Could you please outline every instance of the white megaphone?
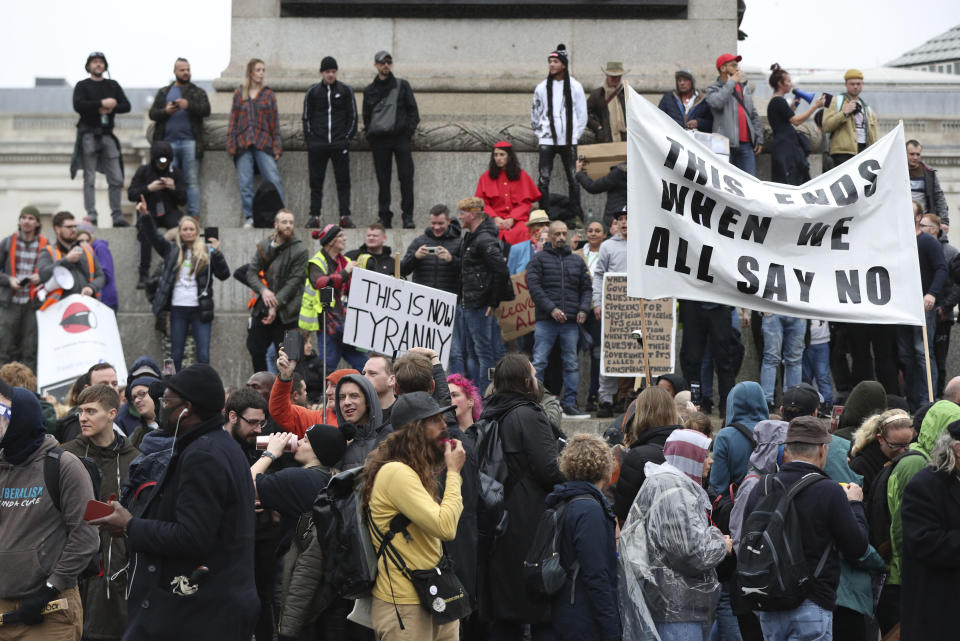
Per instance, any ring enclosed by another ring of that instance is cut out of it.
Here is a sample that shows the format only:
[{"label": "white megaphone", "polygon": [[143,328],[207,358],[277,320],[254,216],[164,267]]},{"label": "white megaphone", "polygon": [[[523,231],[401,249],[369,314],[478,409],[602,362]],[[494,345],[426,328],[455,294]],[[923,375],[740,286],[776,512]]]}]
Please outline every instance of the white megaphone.
[{"label": "white megaphone", "polygon": [[52,275],[37,292],[37,296],[40,301],[44,301],[49,292],[59,289],[68,291],[74,287],[75,281],[73,274],[69,269],[61,265],[54,266]]}]

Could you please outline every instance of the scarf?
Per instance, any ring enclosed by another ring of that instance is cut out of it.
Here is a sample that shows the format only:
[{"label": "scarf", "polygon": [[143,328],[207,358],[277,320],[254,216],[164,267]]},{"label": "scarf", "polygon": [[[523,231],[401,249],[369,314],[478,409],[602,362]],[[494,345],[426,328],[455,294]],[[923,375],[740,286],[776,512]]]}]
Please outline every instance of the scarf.
[{"label": "scarf", "polygon": [[604,84],[604,95],[609,111],[609,124],[612,141],[616,142],[620,140],[620,135],[626,133],[625,115],[618,94],[624,91],[622,83],[616,87],[612,88]]}]

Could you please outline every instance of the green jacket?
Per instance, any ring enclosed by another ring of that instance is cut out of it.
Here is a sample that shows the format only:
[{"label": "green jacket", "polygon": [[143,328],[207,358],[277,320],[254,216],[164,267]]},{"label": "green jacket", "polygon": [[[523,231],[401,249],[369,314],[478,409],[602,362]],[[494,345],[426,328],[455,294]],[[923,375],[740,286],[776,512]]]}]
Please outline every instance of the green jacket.
[{"label": "green jacket", "polygon": [[891,530],[890,534],[892,558],[887,582],[896,585],[901,584],[901,571],[903,536],[901,513],[903,493],[910,480],[928,463],[929,457],[937,441],[949,424],[960,419],[960,407],[953,402],[942,400],[934,404],[924,418],[917,442],[911,445],[911,450],[920,452],[924,456],[908,456],[899,461],[888,479],[887,494],[888,507],[891,518]]},{"label": "green jacket", "polygon": [[[84,609],[83,624],[83,635],[85,639],[114,639],[122,637],[127,623],[126,585],[127,573],[123,570],[128,561],[124,537],[111,537],[106,531],[100,530],[100,559],[104,575],[91,577],[81,581],[80,590]],[[77,456],[93,459],[101,473],[99,499],[106,502],[112,494],[119,497],[121,487],[127,480],[129,464],[141,453],[120,434],[111,447],[98,447],[81,436],[63,445],[64,450]]]},{"label": "green jacket", "polygon": [[[831,135],[829,150],[830,154],[857,154],[856,127],[853,117],[844,115],[841,110],[844,103],[847,99],[846,93],[835,97],[830,107],[824,109],[822,124],[823,131]],[[878,138],[878,118],[875,112],[863,99],[859,98],[866,115],[866,121],[865,125],[867,137],[866,143],[868,147],[876,142]]]},{"label": "green jacket", "polygon": [[[302,289],[306,273],[309,256],[307,247],[296,237],[280,246],[275,246],[272,236],[261,240],[257,245],[256,251],[247,271],[247,285],[259,295],[265,287],[258,274],[262,269],[268,286],[278,299],[277,320],[284,325],[296,324],[299,316]],[[254,316],[259,319],[267,316],[267,310],[260,296],[254,306]]]}]

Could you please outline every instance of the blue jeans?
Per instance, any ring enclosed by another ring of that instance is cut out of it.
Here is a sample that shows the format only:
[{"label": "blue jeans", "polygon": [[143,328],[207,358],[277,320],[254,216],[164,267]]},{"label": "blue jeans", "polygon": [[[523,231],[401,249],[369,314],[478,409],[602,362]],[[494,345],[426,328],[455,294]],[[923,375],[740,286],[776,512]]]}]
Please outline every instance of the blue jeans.
[{"label": "blue jeans", "polygon": [[485,315],[486,307],[475,309],[462,308],[465,349],[465,363],[467,370],[467,375],[479,388],[481,395],[485,395],[486,388],[489,384],[488,369],[494,366],[496,362],[496,349],[492,341],[493,333],[491,324],[497,325],[495,314]]},{"label": "blue jeans", "polygon": [[577,353],[579,337],[578,324],[574,321],[569,321],[562,323],[549,319],[537,321],[534,334],[533,363],[538,378],[542,383],[544,379],[544,372],[551,352],[557,340],[560,340],[563,374],[563,390],[561,406],[575,406],[579,379],[579,365]]},{"label": "blue jeans", "polygon": [[824,400],[824,404],[828,407],[833,406],[833,394],[830,373],[830,344],[828,342],[809,346],[804,350],[802,370],[802,378],[804,383],[813,384],[815,380],[817,388]]},{"label": "blue jeans", "polygon": [[200,194],[198,178],[198,162],[196,156],[196,142],[192,140],[181,140],[169,143],[173,150],[173,157],[172,166],[180,168],[183,172],[187,190],[187,205],[188,213],[192,216],[199,216]]},{"label": "blue jeans", "polygon": [[716,618],[710,636],[710,641],[742,641],[742,637],[740,631],[738,621],[732,610],[731,603],[730,592],[732,581],[726,581],[721,583],[720,598],[716,610]]},{"label": "blue jeans", "polygon": [[272,155],[260,150],[249,150],[241,153],[237,156],[235,162],[241,199],[242,211],[245,219],[251,219],[253,215],[252,206],[254,194],[253,180],[255,163],[264,181],[272,182],[276,187],[281,198],[285,203],[285,198],[277,165]]},{"label": "blue jeans", "polygon": [[707,637],[703,624],[699,622],[666,622],[662,623],[656,623],[657,631],[662,641],[706,641]]},{"label": "blue jeans", "polygon": [[[904,365],[904,377],[908,403],[911,411],[915,411],[929,402],[922,328],[918,326],[898,326],[897,331],[899,359]],[[933,349],[933,340],[936,322],[936,310],[925,312],[928,343],[927,347],[930,357],[932,387],[936,391],[938,371]]]},{"label": "blue jeans", "polygon": [[778,367],[782,359],[784,363],[784,374],[783,387],[784,391],[800,383],[802,379],[802,360],[806,323],[805,319],[785,316],[777,314],[769,315],[764,314],[762,328],[764,343],[760,382],[769,405],[774,402],[774,393]]},{"label": "blue jeans", "polygon": [[365,364],[369,357],[368,353],[362,352],[355,347],[344,343],[341,335],[331,335],[326,332],[318,332],[318,354],[319,358],[324,358],[323,346],[320,342],[321,333],[326,343],[326,362],[327,374],[338,369],[341,358],[347,361],[350,367],[362,373]]},{"label": "blue jeans", "polygon": [[212,323],[200,321],[200,312],[198,307],[171,306],[170,312],[171,350],[171,356],[176,370],[180,371],[183,358],[185,342],[188,328],[192,331],[196,347],[196,363],[210,364],[210,340]]},{"label": "blue jeans", "polygon": [[730,156],[730,163],[747,173],[754,176],[756,175],[756,157],[752,143],[742,142],[735,146],[731,143]]},{"label": "blue jeans", "polygon": [[765,641],[832,641],[832,625],[833,613],[817,605],[809,600],[805,600],[800,606],[792,610],[767,612],[755,611],[761,627]]},{"label": "blue jeans", "polygon": [[467,371],[465,362],[466,358],[465,339],[462,308],[457,304],[455,311],[455,316],[451,340],[450,355],[448,365],[448,374],[458,373],[467,376]]}]

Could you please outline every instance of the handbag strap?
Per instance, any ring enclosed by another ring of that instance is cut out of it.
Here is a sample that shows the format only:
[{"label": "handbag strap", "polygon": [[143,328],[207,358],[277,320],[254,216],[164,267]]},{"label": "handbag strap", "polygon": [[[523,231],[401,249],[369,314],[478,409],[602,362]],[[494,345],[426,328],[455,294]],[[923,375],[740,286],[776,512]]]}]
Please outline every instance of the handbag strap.
[{"label": "handbag strap", "polygon": [[[383,555],[393,563],[405,578],[412,582],[412,578],[408,568],[391,541],[398,532],[402,533],[409,541],[410,537],[406,527],[412,521],[400,512],[391,520],[389,530],[384,535],[372,520],[372,515],[368,507],[365,511],[366,520],[374,539],[379,545],[376,557],[378,561]],[[391,592],[391,596],[401,631],[405,629],[397,604],[389,569],[390,563],[385,561],[384,566]]]}]

